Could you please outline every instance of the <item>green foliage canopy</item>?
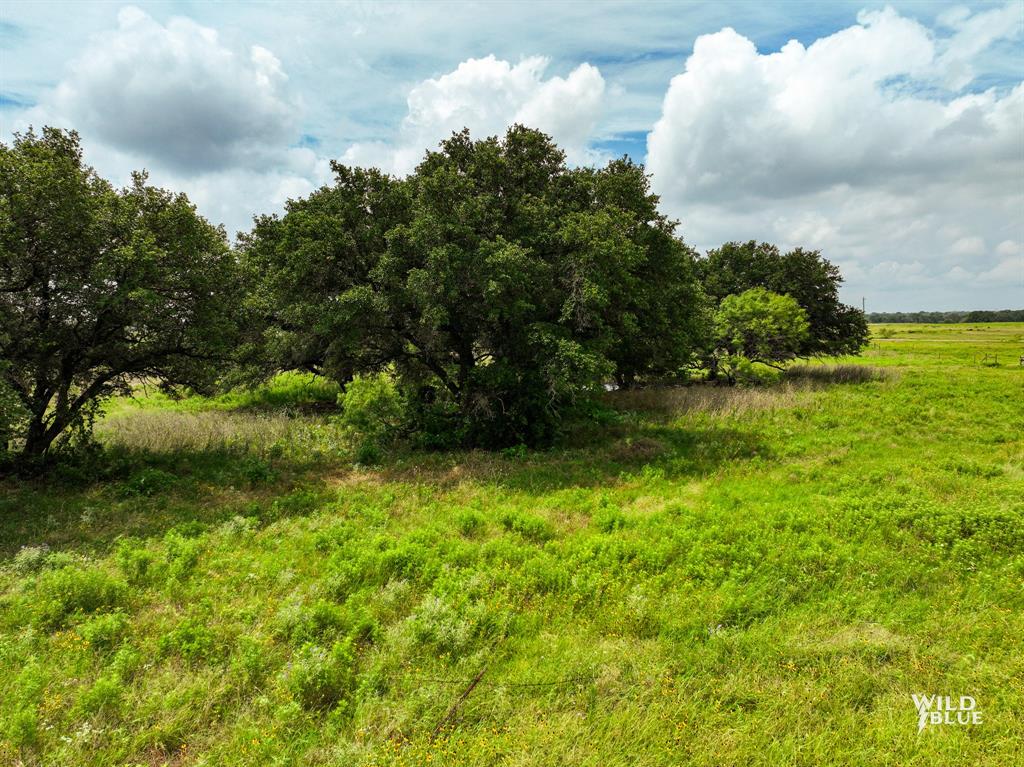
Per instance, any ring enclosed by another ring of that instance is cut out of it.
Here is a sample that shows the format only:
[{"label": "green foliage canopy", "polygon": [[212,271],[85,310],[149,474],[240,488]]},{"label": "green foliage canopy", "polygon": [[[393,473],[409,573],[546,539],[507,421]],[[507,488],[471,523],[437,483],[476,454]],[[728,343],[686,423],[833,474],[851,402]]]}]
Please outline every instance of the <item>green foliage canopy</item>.
[{"label": "green foliage canopy", "polygon": [[242,243],[247,269],[259,278],[256,308],[268,323],[261,337],[253,341],[256,357],[268,370],[296,367],[325,373],[344,383],[359,373],[393,371],[409,396],[410,410],[425,434],[447,435],[458,442],[487,445],[549,442],[564,408],[614,375],[622,384],[678,371],[688,363],[697,344],[701,298],[693,272],[691,251],[674,236],[675,224],[659,214],[643,168],[621,159],[600,170],[567,168],[563,154],[543,133],[514,125],[504,137],[473,141],[466,130],[441,143],[406,180],[335,164],[336,183],[290,204],[283,217],[263,217]]},{"label": "green foliage canopy", "polygon": [[0,144],[0,375],[5,390],[17,399],[20,423],[8,424],[2,447],[17,443],[24,455],[40,456],[88,426],[93,410],[104,397],[127,389],[134,378],[158,379],[165,386],[186,385],[200,390],[214,378],[216,361],[226,359],[235,333],[232,306],[238,303],[236,265],[222,228],[214,227],[198,215],[187,198],[147,185],[145,174],[135,174],[131,186],[117,191],[83,162],[78,134],[45,127],[40,135],[32,131],[16,136],[12,145]]},{"label": "green foliage canopy", "polygon": [[697,267],[704,290],[716,304],[727,296],[758,287],[780,294],[792,296],[807,313],[810,331],[800,346],[799,357],[856,355],[867,342],[868,331],[864,313],[859,309],[840,303],[838,292],[842,279],[839,269],[818,252],[797,248],[784,254],[774,245],[750,241],[745,243],[731,242],[709,252],[706,258],[698,260]]},{"label": "green foliage canopy", "polygon": [[714,333],[717,356],[724,361],[727,374],[732,378],[736,357],[776,367],[797,357],[808,336],[809,326],[807,314],[792,297],[780,295],[761,288],[753,288],[740,294],[727,296],[715,314]]}]

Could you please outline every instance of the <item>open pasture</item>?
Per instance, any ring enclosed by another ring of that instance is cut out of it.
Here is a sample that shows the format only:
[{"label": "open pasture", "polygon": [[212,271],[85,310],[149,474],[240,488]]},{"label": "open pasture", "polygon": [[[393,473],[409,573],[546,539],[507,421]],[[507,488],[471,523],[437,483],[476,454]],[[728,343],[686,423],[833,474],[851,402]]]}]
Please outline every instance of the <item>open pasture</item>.
[{"label": "open pasture", "polygon": [[[1024,323],[985,325],[874,325],[872,343],[861,358],[793,369],[769,388],[688,388],[610,393],[611,415],[549,451],[397,453],[373,468],[354,465],[324,408],[336,392],[292,379],[261,395],[175,402],[156,396],[113,403],[96,431],[107,452],[42,479],[0,479],[0,763],[32,765],[670,765],[1010,765],[1024,749],[1024,377]],[[982,725],[919,727],[912,693],[975,697]]]}]

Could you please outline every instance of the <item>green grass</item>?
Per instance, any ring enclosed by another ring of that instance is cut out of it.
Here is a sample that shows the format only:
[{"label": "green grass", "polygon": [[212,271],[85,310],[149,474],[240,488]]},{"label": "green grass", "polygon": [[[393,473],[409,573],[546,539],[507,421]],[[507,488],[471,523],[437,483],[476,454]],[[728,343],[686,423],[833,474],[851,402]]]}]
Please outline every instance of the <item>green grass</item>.
[{"label": "green grass", "polygon": [[215,397],[184,396],[172,397],[150,384],[141,384],[135,389],[134,396],[112,400],[105,409],[107,419],[131,416],[141,411],[203,412],[214,410],[229,411],[287,413],[313,412],[327,408],[334,404],[340,389],[333,382],[307,374],[295,373],[281,373],[273,380],[272,384],[250,389],[240,388]]},{"label": "green grass", "polygon": [[[610,395],[618,421],[574,433],[564,447],[546,452],[400,454],[375,469],[354,466],[336,428],[297,403],[334,398],[295,391],[211,401],[116,403],[99,433],[113,447],[99,464],[32,481],[4,480],[0,492],[0,763],[63,765],[767,765],[1009,765],[1024,749],[1024,454],[1023,324],[878,326],[864,358],[798,371],[770,389],[690,389]],[[975,696],[983,724],[918,729],[911,693]],[[481,681],[452,709],[482,669]]]}]

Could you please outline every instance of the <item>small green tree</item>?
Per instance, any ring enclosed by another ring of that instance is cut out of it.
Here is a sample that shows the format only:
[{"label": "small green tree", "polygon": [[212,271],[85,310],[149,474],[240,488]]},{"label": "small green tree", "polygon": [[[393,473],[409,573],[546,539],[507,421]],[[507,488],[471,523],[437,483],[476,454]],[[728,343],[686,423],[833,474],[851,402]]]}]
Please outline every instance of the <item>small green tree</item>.
[{"label": "small green tree", "polygon": [[342,409],[338,421],[348,436],[356,442],[356,457],[362,463],[374,463],[382,450],[398,436],[406,421],[406,402],[393,377],[387,373],[379,373],[374,375],[356,376],[347,385],[337,400]]},{"label": "small green tree", "polygon": [[776,294],[761,288],[755,288],[736,295],[726,296],[715,315],[714,329],[715,349],[713,363],[721,368],[731,382],[735,382],[737,372],[747,362],[756,362],[780,369],[784,363],[797,357],[808,334],[809,324],[806,313],[792,297]]},{"label": "small green tree", "polygon": [[705,292],[713,302],[720,302],[727,296],[757,287],[793,297],[807,313],[809,331],[800,345],[799,356],[808,357],[856,354],[866,345],[869,333],[864,313],[858,308],[841,303],[838,292],[843,279],[838,268],[816,251],[799,248],[783,253],[774,245],[750,241],[743,243],[731,242],[709,252],[706,257],[697,261],[697,271]]},{"label": "small green tree", "polygon": [[130,187],[117,191],[83,162],[78,134],[47,127],[40,133],[17,134],[12,145],[0,144],[0,373],[4,389],[17,398],[18,423],[6,434],[22,455],[38,457],[87,430],[100,400],[115,393],[127,391],[134,378],[156,379],[165,387],[181,385],[202,389],[214,379],[217,363],[228,358],[235,338],[234,306],[238,303],[238,274],[224,231],[201,218],[187,198],[147,185],[145,174],[136,174]]}]

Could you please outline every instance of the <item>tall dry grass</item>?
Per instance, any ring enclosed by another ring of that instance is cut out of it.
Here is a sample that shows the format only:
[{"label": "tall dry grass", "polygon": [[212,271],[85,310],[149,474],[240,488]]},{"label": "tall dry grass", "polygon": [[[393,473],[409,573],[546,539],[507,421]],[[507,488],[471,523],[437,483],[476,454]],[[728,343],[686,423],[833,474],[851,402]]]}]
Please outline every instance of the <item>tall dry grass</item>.
[{"label": "tall dry grass", "polygon": [[609,401],[614,407],[625,410],[658,413],[671,416],[692,413],[703,413],[719,415],[740,415],[751,412],[795,407],[809,399],[810,393],[807,387],[788,383],[768,388],[742,388],[706,385],[697,385],[674,388],[656,388],[619,391],[607,395]]},{"label": "tall dry grass", "polygon": [[857,384],[880,380],[886,377],[887,371],[869,365],[843,364],[827,365],[801,364],[788,367],[784,374],[784,380],[791,382],[816,384],[821,385],[846,384]]},{"label": "tall dry grass", "polygon": [[141,410],[104,419],[96,425],[96,437],[105,445],[149,452],[202,451],[232,450],[246,452],[262,452],[277,444],[304,440],[315,426],[311,419],[291,417],[281,414],[261,414],[212,410],[193,412],[162,410],[147,411]]},{"label": "tall dry grass", "polygon": [[[96,425],[96,437],[105,445],[133,450],[162,453],[180,451],[230,451],[262,453],[274,447],[291,451],[344,449],[344,440],[339,430],[323,417],[231,410],[179,411],[166,409],[148,410],[122,411],[102,420]],[[618,409],[672,416],[693,413],[739,416],[747,413],[798,407],[809,403],[815,390],[838,384],[856,384],[883,378],[883,371],[868,366],[848,365],[795,365],[786,370],[779,383],[769,386],[745,388],[702,384],[675,388],[655,388],[610,392],[605,395],[608,402]]]},{"label": "tall dry grass", "polygon": [[857,365],[808,365],[794,365],[786,370],[778,384],[760,387],[735,387],[704,384],[673,388],[653,388],[612,392],[606,395],[610,404],[623,410],[650,412],[673,416],[694,413],[736,416],[754,412],[793,408],[809,403],[814,391],[836,384],[854,384],[883,379],[883,371],[869,366]]}]

